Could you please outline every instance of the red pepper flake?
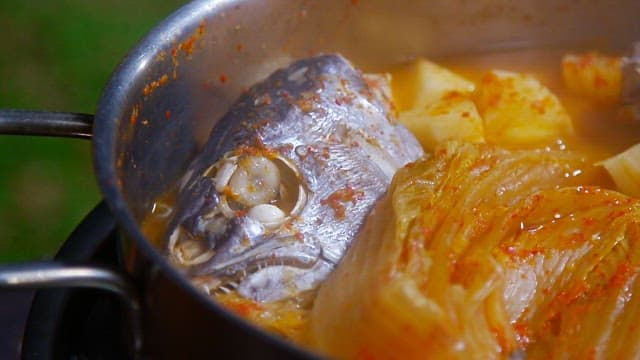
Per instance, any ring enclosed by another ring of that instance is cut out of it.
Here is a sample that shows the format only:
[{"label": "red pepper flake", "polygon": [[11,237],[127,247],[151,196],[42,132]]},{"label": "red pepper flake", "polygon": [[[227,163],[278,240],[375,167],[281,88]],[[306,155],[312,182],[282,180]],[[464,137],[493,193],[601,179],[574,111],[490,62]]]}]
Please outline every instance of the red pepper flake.
[{"label": "red pepper flake", "polygon": [[225,305],[229,307],[233,311],[238,314],[244,317],[248,316],[252,313],[261,310],[261,306],[257,303],[251,302],[242,302],[240,303],[226,303]]},{"label": "red pepper flake", "polygon": [[154,91],[158,88],[165,85],[168,81],[168,76],[167,74],[163,74],[159,79],[150,83],[146,85],[143,91],[145,97],[149,96]]},{"label": "red pepper flake", "polygon": [[204,20],[199,24],[197,31],[197,32],[198,37],[202,37],[200,36],[204,35],[206,28],[206,24]]},{"label": "red pepper flake", "polygon": [[496,107],[500,102],[502,97],[501,93],[497,93],[499,94],[494,94],[489,97],[488,102],[488,107]]},{"label": "red pepper flake", "polygon": [[546,320],[542,326],[543,331],[549,332],[551,334],[557,336],[560,332],[562,320],[562,313],[557,312],[553,312],[549,315],[548,315]]},{"label": "red pepper flake", "polygon": [[181,44],[181,46],[187,56],[191,56],[193,52],[194,42],[195,44],[196,38],[193,36],[186,41]]},{"label": "red pepper flake", "polygon": [[200,39],[204,35],[205,31],[205,21],[201,22],[196,30],[191,37],[171,49],[171,57],[173,65],[173,71],[172,75],[175,80],[177,77],[177,68],[179,64],[178,58],[180,51],[183,51],[188,58],[192,55],[195,45],[196,41]]},{"label": "red pepper flake", "polygon": [[139,116],[139,107],[138,105],[134,105],[132,109],[131,115],[130,118],[130,124],[131,126],[135,126]]},{"label": "red pepper flake", "polygon": [[629,262],[625,261],[617,267],[615,272],[611,278],[609,282],[609,286],[616,288],[620,288],[624,286],[629,280],[632,276],[636,274],[636,270]]},{"label": "red pepper flake", "polygon": [[165,112],[165,116],[166,120],[170,120],[172,115],[171,111],[170,110],[166,110]]},{"label": "red pepper flake", "polygon": [[597,88],[605,88],[609,86],[609,81],[600,74],[598,73],[596,73],[593,80],[594,82],[594,87]]},{"label": "red pepper flake", "polygon": [[460,188],[460,186],[458,185],[445,185],[444,187],[444,191],[447,192],[455,194],[459,192]]},{"label": "red pepper flake", "polygon": [[313,111],[313,103],[310,101],[306,99],[299,99],[301,100],[297,101],[297,105],[303,113],[309,113]]},{"label": "red pepper flake", "polygon": [[487,84],[498,81],[498,78],[496,74],[492,72],[488,72],[483,75],[481,79],[481,82]]},{"label": "red pepper flake", "polygon": [[596,52],[589,52],[580,58],[580,60],[578,64],[578,66],[584,69],[591,67],[595,62],[598,55],[598,53]]},{"label": "red pepper flake", "polygon": [[626,211],[613,211],[609,213],[607,217],[607,220],[611,222],[612,221],[616,219],[625,215],[626,213]]},{"label": "red pepper flake", "polygon": [[545,114],[547,110],[552,103],[553,102],[552,98],[547,96],[542,99],[534,101],[530,104],[531,108],[541,115]]},{"label": "red pepper flake", "polygon": [[359,2],[359,0],[351,0],[351,4],[354,6],[357,6]]},{"label": "red pepper flake", "polygon": [[364,196],[364,192],[359,190],[359,191],[354,190],[351,186],[348,185],[343,189],[338,190],[331,194],[328,198],[321,200],[321,205],[327,205],[333,209],[336,217],[340,219],[344,218],[346,214],[346,208],[344,203],[350,202],[354,204]]},{"label": "red pepper flake", "polygon": [[294,150],[294,148],[293,144],[290,143],[286,143],[279,147],[281,153],[282,152],[290,152]]},{"label": "red pepper flake", "polygon": [[237,52],[241,52],[243,50],[244,46],[244,44],[242,43],[238,43],[236,46],[236,48]]},{"label": "red pepper flake", "polygon": [[336,98],[335,101],[336,105],[340,106],[345,105],[352,105],[353,101],[354,100],[352,96],[347,95]]},{"label": "red pepper flake", "polygon": [[484,216],[480,215],[478,216],[477,216],[472,225],[472,230],[471,234],[470,234],[472,238],[475,238],[487,233],[493,228],[493,223],[490,221],[485,219]]},{"label": "red pepper flake", "polygon": [[253,146],[242,146],[238,148],[235,152],[238,156],[244,155],[255,156],[263,156],[269,158],[275,158],[278,154],[277,150],[269,148],[267,148],[265,144],[261,141],[262,140],[258,138],[254,140]]},{"label": "red pepper flake", "polygon": [[159,86],[163,86],[167,83],[169,79],[167,74],[163,74],[158,81],[159,85]]},{"label": "red pepper flake", "polygon": [[229,80],[228,79],[227,75],[223,73],[223,74],[220,75],[219,79],[220,83],[224,84],[225,83]]},{"label": "red pepper flake", "polygon": [[460,100],[464,99],[464,95],[461,92],[457,91],[454,90],[447,93],[442,97],[442,100],[447,101],[451,101]]},{"label": "red pepper flake", "polygon": [[567,237],[565,243],[567,246],[574,247],[582,245],[585,241],[585,237],[584,233],[580,232],[576,232]]},{"label": "red pepper flake", "polygon": [[173,79],[176,79],[177,75],[177,68],[179,64],[178,57],[178,48],[174,47],[171,50],[171,58],[173,66]]},{"label": "red pepper flake", "polygon": [[194,34],[185,41],[183,43],[179,44],[178,48],[183,50],[185,54],[189,57],[192,55],[195,42],[204,34],[205,30],[205,23],[201,22],[198,27]]},{"label": "red pepper flake", "polygon": [[512,257],[516,257],[517,253],[517,249],[515,246],[508,244],[502,244],[501,247],[502,250],[508,255]]},{"label": "red pepper flake", "polygon": [[324,147],[322,150],[321,156],[325,159],[329,159],[330,157],[330,151],[328,147]]},{"label": "red pepper flake", "polygon": [[524,248],[519,248],[512,244],[503,243],[500,247],[502,251],[510,257],[512,261],[521,260],[529,258],[536,256],[540,254],[544,254],[544,248],[539,247],[535,247],[528,249]]},{"label": "red pepper flake", "polygon": [[468,118],[470,115],[471,114],[467,111],[464,112],[460,115],[464,118]]},{"label": "red pepper flake", "polygon": [[517,340],[520,345],[525,345],[530,343],[531,341],[531,332],[527,324],[520,322],[518,322],[513,325],[513,328],[516,334]]},{"label": "red pepper flake", "polygon": [[562,291],[557,295],[556,300],[559,303],[563,305],[567,305],[571,303],[586,294],[589,289],[589,287],[587,283],[583,281],[579,281],[579,282],[569,289],[565,291]]},{"label": "red pepper flake", "polygon": [[376,77],[373,77],[369,78],[364,78],[365,82],[370,89],[374,89],[379,88],[381,87],[380,80],[380,78]]},{"label": "red pepper flake", "polygon": [[281,90],[283,91],[279,91],[279,95],[283,98],[287,99],[290,98],[290,94],[285,90]]}]

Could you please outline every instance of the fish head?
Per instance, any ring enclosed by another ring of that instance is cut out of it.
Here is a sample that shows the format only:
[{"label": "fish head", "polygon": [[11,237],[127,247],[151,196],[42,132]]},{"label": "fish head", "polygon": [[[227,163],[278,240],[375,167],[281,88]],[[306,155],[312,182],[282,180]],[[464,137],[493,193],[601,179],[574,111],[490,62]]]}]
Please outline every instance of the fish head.
[{"label": "fish head", "polygon": [[224,117],[216,123],[206,144],[189,168],[179,186],[176,213],[167,233],[169,258],[185,270],[193,281],[207,292],[234,291],[247,298],[266,302],[290,297],[315,288],[338,263],[376,201],[384,194],[396,170],[423,155],[420,145],[410,132],[393,120],[386,77],[365,77],[345,59],[336,55],[322,55],[308,59],[302,59],[276,72],[244,93]]},{"label": "fish head", "polygon": [[288,279],[275,280],[278,276],[275,270],[262,271],[267,268],[278,268],[284,273],[300,275],[316,265],[321,258],[321,250],[316,241],[303,240],[304,236],[296,225],[308,201],[309,191],[295,163],[277,152],[260,147],[244,147],[227,154],[200,175],[188,174],[193,177],[180,192],[179,208],[184,210],[169,235],[169,252],[175,263],[188,267],[191,275],[215,284],[216,291],[226,291],[238,288],[250,297],[262,300],[285,296],[284,292],[293,293],[312,287],[310,281],[294,280],[295,276],[287,275]]}]

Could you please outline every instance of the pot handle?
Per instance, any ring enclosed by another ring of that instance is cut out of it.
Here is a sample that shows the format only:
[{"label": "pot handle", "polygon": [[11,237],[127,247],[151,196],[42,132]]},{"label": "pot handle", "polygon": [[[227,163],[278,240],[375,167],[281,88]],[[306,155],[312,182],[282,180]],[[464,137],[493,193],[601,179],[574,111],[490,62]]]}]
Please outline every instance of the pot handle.
[{"label": "pot handle", "polygon": [[47,261],[42,261],[23,264],[5,265],[0,266],[0,289],[27,289],[79,287],[100,289],[113,293],[119,297],[127,309],[133,338],[133,347],[137,357],[140,353],[142,342],[142,335],[140,319],[140,303],[138,294],[131,281],[123,275],[104,267],[94,266],[69,265],[58,262]]},{"label": "pot handle", "polygon": [[[104,267],[71,265],[58,262],[44,261],[24,264],[0,265],[0,289],[27,289],[79,287],[100,289],[113,293],[119,297],[127,310],[131,328],[133,347],[136,357],[140,354],[142,343],[141,317],[139,296],[131,280],[118,272]],[[92,139],[93,114],[35,111],[11,109],[1,109],[0,114],[0,134],[32,135]]]},{"label": "pot handle", "polygon": [[77,113],[54,112],[19,110],[10,109],[8,110],[0,110],[0,134],[35,135],[61,137],[68,137],[90,139],[92,136],[93,115]]}]

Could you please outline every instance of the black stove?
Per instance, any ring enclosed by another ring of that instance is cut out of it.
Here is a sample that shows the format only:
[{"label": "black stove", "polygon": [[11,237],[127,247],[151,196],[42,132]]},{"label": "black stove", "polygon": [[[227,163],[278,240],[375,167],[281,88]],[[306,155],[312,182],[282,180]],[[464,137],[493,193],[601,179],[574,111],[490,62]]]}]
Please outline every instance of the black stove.
[{"label": "black stove", "polygon": [[[80,360],[89,359],[128,359],[134,356],[130,312],[121,298],[103,290],[79,288],[75,289],[44,289],[33,292],[16,290],[0,290],[0,360],[9,359],[41,360],[60,359]],[[150,352],[142,354],[143,358],[163,358],[171,359],[210,356],[212,345],[220,358],[295,359],[319,359],[316,355],[297,348],[279,338],[267,336],[241,322],[234,323],[226,315],[211,310],[189,294],[174,295],[185,290],[166,278],[156,276],[149,296],[157,301],[145,304],[159,308],[183,309],[159,314],[147,323],[145,335],[151,334],[148,339]],[[113,217],[105,204],[101,203],[90,212],[64,243],[55,260],[70,265],[93,265],[124,270],[120,236]],[[192,327],[193,333],[164,332],[166,323],[181,328]]]},{"label": "black stove", "polygon": [[[103,359],[120,359],[127,358],[127,329],[124,310],[116,297],[99,290],[87,289],[47,289],[35,291],[14,291],[0,293],[0,355],[2,359]],[[98,264],[118,267],[121,263],[118,248],[118,234],[113,218],[105,204],[101,203],[93,209],[78,226],[64,244],[56,256],[56,260],[71,264]]]}]

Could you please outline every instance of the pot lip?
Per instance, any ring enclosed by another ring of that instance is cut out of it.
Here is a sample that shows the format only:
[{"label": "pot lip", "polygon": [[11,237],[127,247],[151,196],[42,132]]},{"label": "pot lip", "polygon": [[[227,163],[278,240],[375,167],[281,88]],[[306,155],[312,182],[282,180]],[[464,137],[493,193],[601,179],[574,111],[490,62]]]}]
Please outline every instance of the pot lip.
[{"label": "pot lip", "polygon": [[127,102],[127,92],[147,62],[156,56],[163,44],[170,44],[180,33],[175,29],[183,29],[190,25],[199,23],[202,19],[214,17],[216,13],[229,6],[238,6],[246,0],[195,0],[179,8],[158,24],[141,40],[134,46],[115,69],[102,93],[96,112],[93,127],[93,138],[92,142],[94,171],[98,184],[103,196],[118,224],[129,237],[133,238],[136,244],[168,278],[205,306],[208,311],[214,311],[230,322],[264,341],[285,350],[297,358],[320,358],[317,353],[261,329],[212,300],[188,282],[186,278],[171,265],[143,235],[131,212],[126,205],[118,180],[116,164],[116,129],[121,111]]}]

